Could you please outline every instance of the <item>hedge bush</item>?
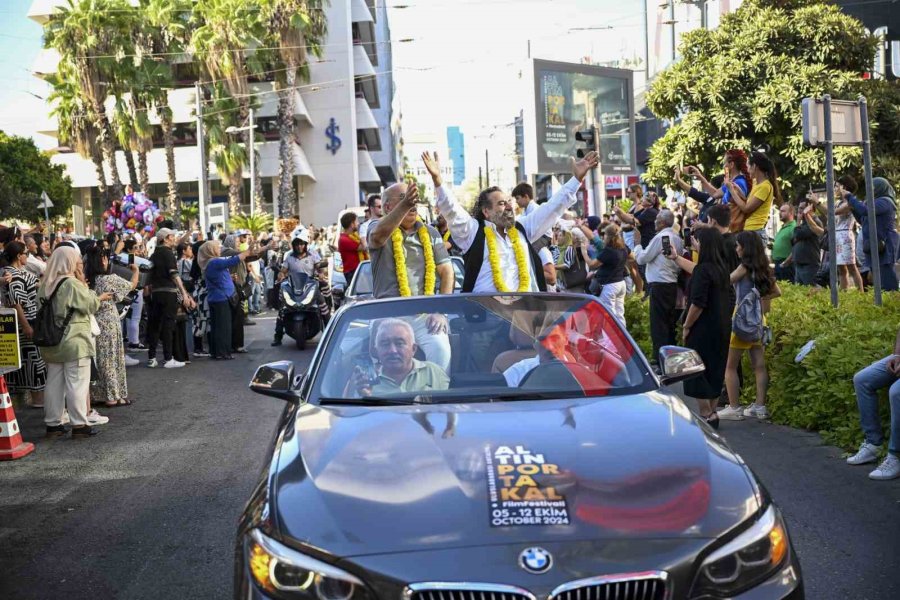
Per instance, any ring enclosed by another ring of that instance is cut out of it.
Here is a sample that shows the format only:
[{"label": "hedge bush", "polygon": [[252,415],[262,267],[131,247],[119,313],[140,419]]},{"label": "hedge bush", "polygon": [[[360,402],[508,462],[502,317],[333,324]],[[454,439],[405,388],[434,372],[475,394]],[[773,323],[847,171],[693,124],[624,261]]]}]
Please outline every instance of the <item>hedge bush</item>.
[{"label": "hedge bush", "polygon": [[[784,295],[775,301],[767,318],[773,333],[773,342],[765,351],[770,380],[768,406],[774,422],[819,432],[826,441],[849,450],[857,447],[862,439],[852,378],[857,371],[892,352],[900,321],[900,297],[897,293],[885,294],[882,307],[874,307],[872,292],[864,294],[852,290],[840,293],[838,310],[831,308],[829,290],[779,283]],[[649,337],[649,306],[636,295],[626,299],[626,317],[628,330],[649,358],[652,346]],[[745,358],[745,383],[742,393],[742,401],[749,404],[755,397],[753,371]],[[816,346],[800,364],[795,362],[796,354],[809,340],[815,340]],[[886,440],[889,434],[889,407],[886,401],[880,405]]]}]

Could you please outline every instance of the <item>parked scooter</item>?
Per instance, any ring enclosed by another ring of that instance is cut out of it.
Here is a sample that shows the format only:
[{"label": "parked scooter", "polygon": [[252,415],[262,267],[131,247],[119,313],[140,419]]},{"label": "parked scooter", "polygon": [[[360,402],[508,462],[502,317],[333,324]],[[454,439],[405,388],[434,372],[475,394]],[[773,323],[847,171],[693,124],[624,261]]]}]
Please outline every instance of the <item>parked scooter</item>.
[{"label": "parked scooter", "polygon": [[305,350],[307,340],[311,339],[324,329],[324,325],[320,309],[319,286],[316,280],[303,273],[292,273],[280,283],[281,308],[279,316],[282,321],[285,333],[295,340],[297,349]]}]

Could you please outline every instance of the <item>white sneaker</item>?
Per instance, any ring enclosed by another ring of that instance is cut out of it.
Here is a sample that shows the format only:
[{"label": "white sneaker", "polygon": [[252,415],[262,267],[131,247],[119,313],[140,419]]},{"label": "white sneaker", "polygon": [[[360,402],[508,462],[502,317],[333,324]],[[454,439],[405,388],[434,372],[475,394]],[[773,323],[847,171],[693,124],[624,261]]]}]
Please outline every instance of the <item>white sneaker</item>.
[{"label": "white sneaker", "polygon": [[185,367],[185,363],[176,360],[173,358],[168,361],[164,363],[163,367],[168,369],[177,368]]},{"label": "white sneaker", "polygon": [[900,477],[900,458],[893,454],[889,453],[887,456],[877,468],[869,474],[869,478],[875,480],[888,480]]},{"label": "white sneaker", "polygon": [[847,464],[852,465],[860,465],[876,461],[880,450],[880,446],[876,446],[867,442],[863,442],[860,447],[859,451],[855,455],[851,456],[846,459]]},{"label": "white sneaker", "polygon": [[101,415],[95,410],[91,410],[91,411],[87,416],[87,421],[90,426],[103,425],[109,422],[109,418],[105,416]]},{"label": "white sneaker", "polygon": [[769,418],[769,414],[766,407],[755,404],[757,403],[752,403],[750,406],[743,410],[743,415],[746,417],[754,417],[761,420]]},{"label": "white sneaker", "polygon": [[64,411],[64,412],[60,421],[61,425],[66,425],[70,424],[70,419],[69,415],[67,411]]},{"label": "white sneaker", "polygon": [[146,365],[149,368],[154,368],[158,367],[158,363],[157,359],[153,358],[154,359],[149,359]]},{"label": "white sneaker", "polygon": [[128,355],[125,355],[124,362],[125,366],[128,367],[135,366],[141,363],[138,359],[137,359]]},{"label": "white sneaker", "polygon": [[744,419],[741,408],[734,409],[729,405],[724,408],[717,411],[718,416],[722,420],[726,420],[739,421]]}]

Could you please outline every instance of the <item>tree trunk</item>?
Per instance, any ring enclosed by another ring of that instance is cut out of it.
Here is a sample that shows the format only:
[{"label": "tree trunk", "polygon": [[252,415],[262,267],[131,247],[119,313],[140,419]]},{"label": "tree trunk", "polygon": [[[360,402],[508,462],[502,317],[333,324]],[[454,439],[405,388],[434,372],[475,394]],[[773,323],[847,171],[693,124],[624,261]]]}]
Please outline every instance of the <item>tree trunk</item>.
[{"label": "tree trunk", "polygon": [[228,185],[229,207],[229,219],[237,215],[241,214],[240,206],[241,204],[241,197],[242,177],[238,176],[232,178]]},{"label": "tree trunk", "polygon": [[103,163],[102,158],[99,153],[92,153],[91,159],[94,164],[96,174],[98,181],[98,189],[101,195],[106,195],[108,190],[108,185],[107,185],[105,172],[103,168]]},{"label": "tree trunk", "polygon": [[138,180],[136,167],[134,157],[132,151],[123,147],[118,148],[123,152],[127,166],[129,179],[128,184],[134,187],[138,184]]},{"label": "tree trunk", "polygon": [[[138,151],[138,180],[141,191],[148,193],[149,185],[149,179],[147,159],[147,152],[143,149]],[[171,210],[171,205],[168,210]]]},{"label": "tree trunk", "polygon": [[123,197],[123,188],[116,161],[114,137],[108,116],[99,102],[94,102],[94,109],[96,119],[95,126],[99,132],[99,139],[105,160],[109,166],[111,179],[111,192],[115,198],[120,199]]},{"label": "tree trunk", "polygon": [[[174,211],[177,221],[180,213],[181,205],[180,198],[178,194],[175,164],[173,126],[171,111],[167,106],[159,110],[163,134],[167,167],[168,185],[167,203]],[[202,175],[206,177],[200,183],[204,181],[208,181],[208,168],[204,164]]]},{"label": "tree trunk", "polygon": [[279,153],[280,166],[279,175],[278,206],[278,215],[283,218],[293,215],[297,211],[297,207],[294,183],[293,145],[295,141],[294,120],[295,107],[294,102],[294,91],[296,79],[296,70],[291,66],[286,71],[286,89],[279,91],[278,109]]}]

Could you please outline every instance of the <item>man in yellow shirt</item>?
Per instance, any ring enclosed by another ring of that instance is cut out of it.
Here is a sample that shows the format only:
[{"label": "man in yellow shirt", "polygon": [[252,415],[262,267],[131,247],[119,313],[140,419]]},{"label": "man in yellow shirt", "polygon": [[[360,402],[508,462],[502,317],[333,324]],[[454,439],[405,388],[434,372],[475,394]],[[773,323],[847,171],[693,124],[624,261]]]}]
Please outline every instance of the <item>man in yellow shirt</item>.
[{"label": "man in yellow shirt", "polygon": [[[753,185],[748,196],[745,201],[737,194],[733,194],[732,199],[746,217],[744,231],[752,231],[760,235],[765,245],[768,241],[768,235],[766,229],[768,223],[773,202],[777,201],[778,207],[783,203],[779,184],[777,180],[778,174],[773,162],[762,152],[752,152],[749,161],[749,172]],[[734,185],[731,181],[725,185]]]}]

